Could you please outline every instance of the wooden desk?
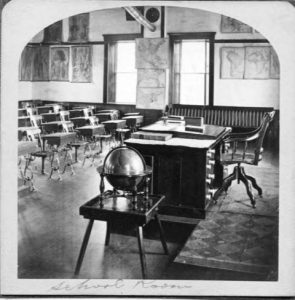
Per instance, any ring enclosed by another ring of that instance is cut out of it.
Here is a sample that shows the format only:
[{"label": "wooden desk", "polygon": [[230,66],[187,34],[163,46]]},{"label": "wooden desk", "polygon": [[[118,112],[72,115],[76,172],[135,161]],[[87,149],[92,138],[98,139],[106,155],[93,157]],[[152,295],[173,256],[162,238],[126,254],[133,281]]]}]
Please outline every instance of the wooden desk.
[{"label": "wooden desk", "polygon": [[[76,138],[76,132],[57,132],[59,133],[55,133],[44,135],[42,136],[43,144],[43,152],[45,152],[45,144],[46,140],[48,144],[53,146],[60,147],[70,144],[74,142]],[[44,174],[44,165],[45,157],[42,157],[42,166],[41,173]],[[51,177],[53,170],[52,168],[49,178],[51,178]],[[67,165],[65,165],[64,172],[65,170],[65,169]],[[72,168],[72,172],[74,173],[73,170]]]},{"label": "wooden desk", "polygon": [[126,222],[135,226],[137,230],[137,235],[142,273],[143,278],[147,278],[147,271],[145,254],[143,242],[143,227],[147,224],[154,218],[156,219],[159,227],[161,241],[165,254],[168,254],[168,249],[165,240],[161,224],[157,214],[157,208],[164,199],[164,196],[150,195],[147,204],[144,200],[143,195],[137,196],[137,203],[134,208],[130,198],[119,196],[111,196],[104,200],[104,206],[100,208],[99,201],[99,196],[97,196],[80,207],[80,215],[89,220],[80,251],[75,270],[75,276],[78,276],[83,260],[92,228],[94,220],[107,221],[107,230],[105,242],[105,246],[109,244],[111,228],[116,225],[120,227],[122,223]]},{"label": "wooden desk", "polygon": [[18,117],[18,127],[27,127],[31,126],[31,120],[30,116],[21,116],[23,117]]},{"label": "wooden desk", "polygon": [[88,125],[89,125],[90,122],[88,117],[85,117],[84,116],[80,117],[70,118],[70,119],[73,123],[75,127],[82,127]]},{"label": "wooden desk", "polygon": [[74,110],[69,110],[70,119],[71,118],[85,117],[84,110],[82,109],[78,109]]},{"label": "wooden desk", "polygon": [[39,115],[43,114],[44,113],[49,113],[54,111],[54,106],[52,105],[43,105],[45,106],[40,106],[36,107],[37,113]]},{"label": "wooden desk", "polygon": [[141,115],[131,115],[129,116],[124,116],[122,119],[126,120],[126,123],[127,127],[133,129],[131,128],[136,128],[140,126],[143,122],[143,116]]},{"label": "wooden desk", "polygon": [[224,132],[228,131],[229,128],[220,126],[212,125],[205,124],[203,127],[203,132],[191,131],[187,131],[185,130],[185,126],[183,121],[175,121],[175,123],[170,121],[166,126],[163,121],[159,121],[155,123],[144,127],[139,128],[142,131],[169,133],[173,133],[173,137],[193,139],[219,139],[219,137],[224,135]]},{"label": "wooden desk", "polygon": [[57,121],[61,121],[60,116],[60,114],[58,113],[51,112],[53,113],[45,113],[41,114],[42,118],[44,123]]},{"label": "wooden desk", "polygon": [[126,126],[126,120],[108,120],[110,121],[106,121],[101,124],[104,124],[106,129],[108,132],[113,134],[114,133],[116,129],[121,128],[125,128]]},{"label": "wooden desk", "polygon": [[37,142],[27,141],[19,141],[18,144],[18,156],[23,156],[29,154],[30,154],[38,149],[38,144]]},{"label": "wooden desk", "polygon": [[47,132],[51,133],[54,132],[61,132],[59,131],[63,130],[63,124],[68,124],[72,122],[70,121],[52,121],[54,122],[41,123],[42,131],[46,133]]},{"label": "wooden desk", "polygon": [[172,138],[165,141],[160,141],[140,139],[129,139],[125,140],[125,144],[135,148],[144,156],[147,164],[153,168],[152,183],[153,193],[166,195],[166,199],[160,208],[159,213],[168,216],[173,216],[172,220],[179,220],[184,217],[193,222],[197,219],[204,219],[206,215],[206,209],[210,204],[213,193],[212,189],[221,185],[223,178],[223,168],[220,162],[219,151],[220,143],[230,130],[229,128],[214,126],[206,127],[203,137],[200,133],[192,132],[186,132],[181,128],[177,128],[174,123],[169,129],[161,127],[161,124],[157,123],[141,128],[146,130],[150,129],[153,134],[159,129],[161,133],[172,133]]},{"label": "wooden desk", "polygon": [[112,119],[119,119],[120,113],[120,111],[119,110],[111,109],[109,110],[105,109],[107,110],[99,110],[95,111],[95,114],[99,114],[110,113],[112,115]]},{"label": "wooden desk", "polygon": [[47,134],[42,136],[43,144],[43,150],[45,150],[45,142],[46,140],[48,144],[53,146],[56,145],[57,147],[62,146],[69,144],[70,144],[75,141],[76,136],[76,132],[71,132],[67,133],[63,132],[59,132],[57,133]]},{"label": "wooden desk", "polygon": [[19,108],[18,111],[18,115],[19,117],[26,116],[28,115],[27,110],[26,108]]},{"label": "wooden desk", "polygon": [[91,126],[91,125],[88,126],[84,126],[76,128],[76,130],[78,130],[82,136],[87,137],[85,138],[90,138],[96,135],[103,134],[105,133],[105,129],[104,125],[100,124],[100,125]]},{"label": "wooden desk", "polygon": [[18,127],[18,140],[21,141],[23,137],[27,136],[27,131],[31,131],[34,134],[40,134],[40,130],[39,127],[29,126],[27,127]]},{"label": "wooden desk", "polygon": [[101,123],[102,123],[109,120],[113,120],[114,118],[114,114],[112,113],[97,113],[93,115],[98,118],[100,124]]}]

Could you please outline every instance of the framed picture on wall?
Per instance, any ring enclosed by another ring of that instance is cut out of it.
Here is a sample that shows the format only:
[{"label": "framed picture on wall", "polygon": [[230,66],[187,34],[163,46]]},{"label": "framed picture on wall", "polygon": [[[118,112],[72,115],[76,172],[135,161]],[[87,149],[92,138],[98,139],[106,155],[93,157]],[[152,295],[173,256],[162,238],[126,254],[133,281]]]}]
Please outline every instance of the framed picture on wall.
[{"label": "framed picture on wall", "polygon": [[242,22],[230,17],[222,15],[221,18],[221,32],[224,33],[252,33],[253,31],[252,27],[249,26],[243,23]]},{"label": "framed picture on wall", "polygon": [[89,13],[84,13],[86,14],[80,14],[69,18],[69,36],[68,41],[73,42],[86,42],[88,41],[89,21]]},{"label": "framed picture on wall", "polygon": [[72,52],[72,82],[91,82],[92,80],[92,55],[91,46],[73,46],[71,50]]},{"label": "framed picture on wall", "polygon": [[69,79],[69,47],[51,47],[50,50],[50,80],[55,81],[68,81]]},{"label": "framed picture on wall", "polygon": [[44,35],[43,42],[51,43],[55,43],[63,41],[62,40],[62,20],[52,24],[44,29]]},{"label": "framed picture on wall", "polygon": [[279,79],[280,77],[280,65],[279,60],[277,54],[273,48],[274,47],[271,47],[270,52],[270,78],[273,79]]},{"label": "framed picture on wall", "polygon": [[270,77],[270,47],[268,46],[248,46],[250,47],[245,47],[245,73],[244,78],[247,79],[269,79]]},{"label": "framed picture on wall", "polygon": [[35,81],[48,81],[49,79],[49,47],[45,46],[40,46],[38,47],[34,47],[33,62],[32,60],[33,69],[32,80]]},{"label": "framed picture on wall", "polygon": [[28,46],[24,48],[21,55],[20,66],[20,73],[19,80],[22,81],[31,81],[32,79],[32,65],[33,57],[34,47],[30,47]]},{"label": "framed picture on wall", "polygon": [[220,59],[221,63],[220,70],[220,78],[225,79],[243,79],[244,75],[245,61],[244,62],[245,52],[245,48],[243,47],[222,47],[220,50]]}]

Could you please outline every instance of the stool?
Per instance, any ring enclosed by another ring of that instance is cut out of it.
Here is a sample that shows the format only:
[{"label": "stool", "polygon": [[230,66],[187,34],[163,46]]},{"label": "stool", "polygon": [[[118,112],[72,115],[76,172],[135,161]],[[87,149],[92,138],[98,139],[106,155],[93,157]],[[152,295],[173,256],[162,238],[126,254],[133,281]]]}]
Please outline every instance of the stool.
[{"label": "stool", "polygon": [[88,143],[84,141],[80,141],[82,142],[75,142],[71,143],[71,145],[75,150],[74,162],[77,163],[78,161],[78,149],[81,147],[86,145]]},{"label": "stool", "polygon": [[57,172],[58,174],[58,180],[62,181],[62,178],[60,172],[60,161],[58,155],[58,151],[57,147],[52,147],[54,148],[50,151],[48,153],[49,158],[50,162],[50,169],[51,167],[50,173],[48,179],[48,180],[52,178],[53,172]]},{"label": "stool", "polygon": [[42,175],[46,174],[44,170],[45,166],[45,160],[48,155],[47,151],[41,151],[43,150],[31,153],[31,156],[35,158],[37,157],[41,158],[41,173]]},{"label": "stool", "polygon": [[101,153],[105,152],[104,151],[103,146],[103,141],[110,141],[111,137],[112,138],[111,134],[97,134],[99,135],[94,135],[95,140],[98,140],[100,144]]},{"label": "stool", "polygon": [[[102,200],[100,195],[85,203],[85,204],[80,207],[80,215],[89,220],[80,250],[74,274],[75,279],[79,274],[86,250],[93,224],[95,220],[106,221],[107,223],[107,228],[105,241],[105,245],[109,245],[111,231],[111,227],[116,223],[121,224],[125,222],[133,225],[136,229],[142,273],[143,279],[147,278],[147,270],[145,252],[143,242],[143,227],[149,223],[154,217],[157,222],[159,229],[161,241],[165,254],[168,254],[168,248],[165,239],[160,219],[158,217],[157,210],[160,203],[164,200],[165,196],[155,195],[149,195],[148,200],[142,195],[138,195],[137,198],[136,208],[130,206],[131,198],[127,196],[125,197],[118,195],[113,195],[103,200],[103,205],[98,204]],[[120,203],[118,207],[116,203]]]},{"label": "stool", "polygon": [[130,129],[126,128],[118,128],[120,129],[116,129],[117,134],[118,133],[120,141],[120,142],[121,147],[124,143],[125,136],[127,132],[130,132]]}]

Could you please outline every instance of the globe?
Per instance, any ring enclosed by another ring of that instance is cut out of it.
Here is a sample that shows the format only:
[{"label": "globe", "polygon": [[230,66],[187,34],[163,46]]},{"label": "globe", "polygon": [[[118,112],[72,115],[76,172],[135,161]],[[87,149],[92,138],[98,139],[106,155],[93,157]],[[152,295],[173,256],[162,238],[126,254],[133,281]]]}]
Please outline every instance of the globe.
[{"label": "globe", "polygon": [[108,181],[115,189],[129,191],[134,191],[135,187],[136,187],[142,183],[146,175],[151,174],[151,168],[147,167],[144,159],[138,151],[131,147],[123,145],[113,149],[108,153],[104,161],[102,168],[99,169],[99,171]]}]

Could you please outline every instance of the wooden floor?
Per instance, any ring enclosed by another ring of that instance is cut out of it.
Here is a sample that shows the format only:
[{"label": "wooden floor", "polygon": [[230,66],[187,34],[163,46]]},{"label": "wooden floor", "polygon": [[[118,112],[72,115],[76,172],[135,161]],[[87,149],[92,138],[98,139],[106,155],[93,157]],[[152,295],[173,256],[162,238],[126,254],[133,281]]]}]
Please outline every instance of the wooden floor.
[{"label": "wooden floor", "polygon": [[[35,184],[37,191],[20,196],[18,203],[18,277],[34,279],[43,278],[72,278],[82,239],[88,222],[79,215],[79,207],[99,193],[99,177],[95,166],[90,166],[88,161],[83,168],[79,163],[75,165],[76,175],[72,176],[67,172],[63,177],[63,181],[47,180],[47,176],[40,174],[40,163],[37,158],[33,165],[33,169],[35,173]],[[266,280],[260,276],[251,274],[197,267],[174,263],[174,259],[181,249],[194,228],[194,225],[168,222],[162,222],[165,232],[170,252],[169,256],[164,254],[155,224],[151,222],[145,229],[144,233],[147,256],[148,277],[155,279],[165,279],[228,280]],[[122,224],[112,233],[109,247],[104,245],[106,227],[104,222],[96,221],[91,236],[80,274],[80,278],[103,278],[108,279],[119,278],[134,279],[141,278],[141,271],[135,232],[126,224]],[[278,168],[278,156],[268,151],[264,157],[263,164]],[[100,164],[102,160],[96,160],[96,167]]]}]

